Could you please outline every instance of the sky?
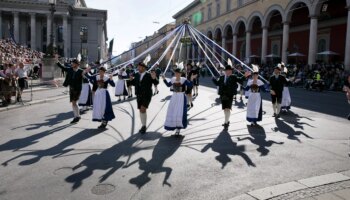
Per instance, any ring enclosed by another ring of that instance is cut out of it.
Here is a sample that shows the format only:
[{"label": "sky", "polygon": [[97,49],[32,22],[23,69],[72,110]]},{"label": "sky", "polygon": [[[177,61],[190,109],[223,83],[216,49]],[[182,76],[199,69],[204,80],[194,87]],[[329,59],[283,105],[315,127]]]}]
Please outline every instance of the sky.
[{"label": "sky", "polygon": [[108,39],[110,40],[114,38],[114,42],[113,55],[118,55],[125,51],[129,50],[131,43],[139,41],[152,34],[166,24],[175,21],[172,16],[192,2],[194,0],[85,0],[88,7],[93,8],[107,10],[108,12],[107,29]]}]

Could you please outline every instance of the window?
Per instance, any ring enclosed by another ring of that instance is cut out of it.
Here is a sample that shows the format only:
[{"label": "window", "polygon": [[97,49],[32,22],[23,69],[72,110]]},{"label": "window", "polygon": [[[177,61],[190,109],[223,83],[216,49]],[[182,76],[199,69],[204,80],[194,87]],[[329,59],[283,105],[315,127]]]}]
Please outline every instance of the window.
[{"label": "window", "polygon": [[81,25],[80,32],[80,38],[82,43],[87,43],[88,37],[88,27],[84,25],[82,27]]},{"label": "window", "polygon": [[274,44],[272,48],[272,53],[275,55],[279,55],[279,48],[277,44]]},{"label": "window", "polygon": [[220,16],[220,1],[217,1],[216,12],[217,15],[215,16]]},{"label": "window", "polygon": [[211,11],[212,13],[211,9],[211,5],[209,5],[208,8],[208,19],[209,21],[212,17],[212,14]]},{"label": "window", "polygon": [[[48,25],[44,24],[42,30],[42,41],[46,42],[47,40],[47,26]],[[45,48],[46,50],[46,47]]]},{"label": "window", "polygon": [[321,52],[326,51],[326,40],[324,39],[320,39],[318,42],[318,52]]},{"label": "window", "polygon": [[63,43],[63,26],[61,25],[60,24],[57,28],[57,42],[61,43],[62,41]]},{"label": "window", "polygon": [[237,0],[237,5],[238,9],[240,6],[241,8],[243,4],[243,0]]},{"label": "window", "polygon": [[232,0],[227,0],[226,2],[226,6],[227,12],[231,10],[231,4]]}]

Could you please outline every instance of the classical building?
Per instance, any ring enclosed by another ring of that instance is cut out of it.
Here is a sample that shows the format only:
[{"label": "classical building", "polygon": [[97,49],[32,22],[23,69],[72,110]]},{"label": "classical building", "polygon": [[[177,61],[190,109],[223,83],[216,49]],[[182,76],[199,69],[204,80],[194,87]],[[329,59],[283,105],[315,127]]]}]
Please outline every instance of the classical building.
[{"label": "classical building", "polygon": [[88,8],[84,0],[58,0],[55,8],[54,19],[51,18],[49,0],[0,0],[0,38],[8,38],[12,37],[17,43],[40,51],[45,52],[50,40],[50,25],[53,19],[53,27],[54,42],[60,55],[66,57],[76,57],[80,51],[82,55],[92,61],[102,58],[107,59],[107,53],[106,43],[107,39],[107,27],[106,23],[107,17],[107,11]]},{"label": "classical building", "polygon": [[[175,28],[175,24],[174,23],[170,23],[165,25],[158,30],[153,35],[145,37],[146,38],[142,40],[131,44],[131,49],[126,53],[122,54],[121,58],[121,62],[124,62],[133,58],[134,58],[139,55],[150,47],[152,46],[165,37],[167,33],[171,31]],[[158,48],[153,52],[151,54],[152,59],[151,62],[155,62],[160,58],[162,54],[170,44],[171,43],[171,39],[165,42]],[[170,58],[173,50],[171,47],[161,63],[159,64],[162,66],[166,65]]]},{"label": "classical building", "polygon": [[[192,25],[234,55],[242,60],[251,59],[255,57],[261,58],[261,62],[265,63],[273,54],[279,56],[283,62],[293,62],[293,58],[290,55],[294,53],[300,53],[306,56],[299,56],[299,60],[311,65],[315,63],[319,60],[331,58],[344,63],[346,69],[350,71],[350,0],[195,0],[172,17],[176,20],[176,25],[180,25],[187,16],[191,19]],[[202,52],[197,50],[199,48],[193,45],[190,57],[203,57]],[[338,53],[340,55],[334,56],[323,57],[317,53],[331,51]]]}]

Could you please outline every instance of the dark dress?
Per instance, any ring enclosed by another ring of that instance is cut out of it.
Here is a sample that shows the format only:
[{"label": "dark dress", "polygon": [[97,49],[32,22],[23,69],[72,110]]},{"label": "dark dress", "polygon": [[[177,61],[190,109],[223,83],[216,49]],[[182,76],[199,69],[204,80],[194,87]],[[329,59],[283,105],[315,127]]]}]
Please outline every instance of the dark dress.
[{"label": "dark dress", "polygon": [[140,107],[142,106],[146,108],[148,108],[148,107],[153,95],[152,88],[152,84],[159,84],[159,83],[158,79],[152,79],[151,75],[149,72],[145,72],[143,79],[141,81],[141,75],[140,73],[136,73],[133,80],[131,80],[131,84],[135,86],[135,93],[137,97],[137,101],[138,109],[142,108]]}]

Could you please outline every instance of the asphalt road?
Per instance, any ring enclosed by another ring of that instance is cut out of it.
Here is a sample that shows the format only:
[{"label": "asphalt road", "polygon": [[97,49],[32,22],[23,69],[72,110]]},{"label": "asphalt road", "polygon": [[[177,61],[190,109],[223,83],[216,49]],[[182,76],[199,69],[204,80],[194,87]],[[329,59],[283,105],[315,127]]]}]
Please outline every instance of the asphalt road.
[{"label": "asphalt road", "polygon": [[269,100],[263,102],[265,114],[259,128],[252,128],[247,126],[244,102],[237,102],[232,110],[231,125],[228,131],[222,131],[223,114],[214,88],[201,86],[199,95],[194,102],[194,106],[189,112],[189,127],[181,133],[186,136],[182,139],[171,137],[172,132],[165,131],[163,125],[171,92],[161,83],[161,92],[153,97],[148,114],[148,134],[142,135],[136,133],[141,126],[135,100],[119,103],[113,97],[116,119],[109,123],[107,131],[97,130],[98,123],[91,122],[91,110],[83,115],[81,121],[75,125],[68,125],[72,118],[71,107],[68,102],[68,98],[52,102],[0,113],[1,132],[0,137],[0,175],[0,200],[32,199],[38,200],[55,199],[228,199],[248,191],[291,181],[350,169],[349,148],[349,121],[342,117],[348,113],[348,105],[342,103],[343,94],[333,93],[319,93],[292,89],[293,106],[292,112],[277,120],[271,117],[272,111]]}]

